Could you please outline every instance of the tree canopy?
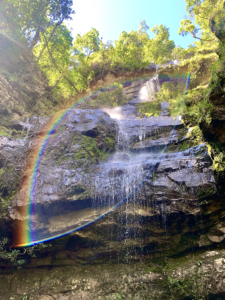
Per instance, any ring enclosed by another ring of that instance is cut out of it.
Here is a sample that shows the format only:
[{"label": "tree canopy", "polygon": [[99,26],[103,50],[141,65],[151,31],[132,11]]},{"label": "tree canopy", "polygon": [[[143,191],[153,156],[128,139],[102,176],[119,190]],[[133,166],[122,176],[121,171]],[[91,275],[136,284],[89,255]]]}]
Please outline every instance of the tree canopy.
[{"label": "tree canopy", "polygon": [[149,39],[146,45],[145,50],[146,57],[148,58],[148,61],[152,61],[156,64],[166,63],[172,59],[172,52],[175,47],[175,45],[174,41],[170,40],[169,39],[169,28],[161,24],[159,25],[157,24],[156,26],[151,29],[151,31],[155,34],[155,38],[153,39]]},{"label": "tree canopy", "polygon": [[[64,21],[71,19],[74,12],[72,8],[73,0],[2,0],[0,4],[0,33],[7,37],[23,43],[24,46],[33,53],[36,63],[45,75],[49,84],[49,88],[53,90],[67,98],[86,89],[97,75],[104,75],[109,70],[113,72],[117,70],[130,71],[138,70],[152,63],[159,64],[170,62],[171,60],[183,58],[188,51],[177,45],[170,38],[169,28],[162,24],[157,24],[150,30],[145,20],[140,21],[139,28],[128,33],[123,31],[115,42],[109,41],[103,43],[98,30],[94,28],[82,35],[78,33],[73,41],[70,30],[65,25]],[[199,41],[195,43],[198,48],[203,47],[210,41],[215,41],[209,45],[212,48],[217,46],[219,36],[224,29],[223,15],[224,9],[222,0],[185,0],[188,17],[181,21],[181,26],[178,33],[184,36],[190,33]],[[189,50],[193,52],[196,47],[190,45]]]},{"label": "tree canopy", "polygon": [[[209,42],[213,42],[214,46],[218,44],[218,40],[210,28],[210,21],[213,15],[215,15],[223,9],[224,0],[186,0],[186,10],[188,13],[188,17],[187,17],[181,21],[181,25],[179,29],[178,33],[184,36],[190,33],[194,38],[199,40],[199,43],[194,43],[199,47],[205,45],[209,45]],[[217,19],[217,23],[221,19],[219,23],[223,22],[224,27],[224,21],[220,15]],[[200,33],[200,36],[197,35]]]},{"label": "tree canopy", "polygon": [[71,19],[71,15],[75,12],[72,9],[73,0],[2,0],[0,4],[0,29],[3,33],[8,35],[12,37],[17,40],[26,41],[29,47],[33,48],[40,40],[40,34],[45,32],[51,26],[53,29],[63,23],[64,19],[65,20]]}]

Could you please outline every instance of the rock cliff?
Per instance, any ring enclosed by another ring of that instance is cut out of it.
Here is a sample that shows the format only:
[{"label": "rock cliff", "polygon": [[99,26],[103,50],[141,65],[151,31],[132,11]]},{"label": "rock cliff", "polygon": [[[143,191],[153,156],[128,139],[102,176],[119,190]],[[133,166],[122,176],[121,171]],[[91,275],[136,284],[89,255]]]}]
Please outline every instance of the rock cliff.
[{"label": "rock cliff", "polygon": [[[19,120],[15,129],[24,131],[24,137],[20,138],[5,136],[0,137],[1,215],[1,235],[11,237],[10,232],[18,229],[28,218],[33,225],[26,229],[39,240],[47,240],[53,237],[62,235],[76,229],[80,230],[53,241],[49,250],[37,252],[37,258],[30,259],[26,268],[22,270],[10,271],[6,260],[2,260],[1,290],[5,292],[1,299],[19,299],[26,295],[30,299],[104,299],[120,299],[124,293],[127,299],[166,299],[167,292],[174,293],[171,286],[176,289],[176,278],[186,283],[187,291],[180,291],[180,300],[186,296],[192,284],[191,277],[197,283],[199,295],[221,295],[225,292],[222,273],[224,262],[223,248],[225,236],[225,207],[223,199],[218,193],[218,187],[212,168],[212,162],[206,144],[194,145],[190,140],[187,129],[183,124],[181,116],[174,117],[166,115],[146,117],[142,117],[138,109],[140,103],[154,100],[154,94],[160,90],[160,81],[171,73],[175,76],[176,64],[162,67],[161,75],[150,74],[148,80],[141,79],[123,86],[123,92],[127,99],[127,103],[121,107],[95,109],[83,108],[71,109],[69,115],[60,122],[60,130],[51,132],[51,140],[38,173],[33,205],[35,213],[31,215],[24,214],[24,209],[28,204],[23,198],[22,190],[27,159],[34,149],[50,118],[33,117],[27,122]],[[169,277],[174,278],[173,284],[167,285]],[[190,256],[190,251],[195,251],[195,257]],[[203,281],[199,279],[210,272]],[[183,147],[188,140],[188,147]]]}]

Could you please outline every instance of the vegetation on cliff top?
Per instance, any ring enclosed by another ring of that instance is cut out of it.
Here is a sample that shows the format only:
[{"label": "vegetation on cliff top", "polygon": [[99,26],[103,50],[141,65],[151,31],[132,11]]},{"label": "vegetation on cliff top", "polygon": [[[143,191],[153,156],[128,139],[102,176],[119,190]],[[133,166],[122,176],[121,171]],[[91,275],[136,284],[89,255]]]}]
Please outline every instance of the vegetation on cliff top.
[{"label": "vegetation on cliff top", "polygon": [[46,0],[44,1],[36,1],[32,0],[26,1],[16,0],[18,1],[4,0],[1,4],[1,8],[0,13],[1,19],[0,23],[1,35],[15,41],[15,48],[18,58],[23,50],[28,54],[34,54],[34,60],[46,77],[49,85],[49,89],[54,91],[56,98],[60,97],[66,99],[81,92],[87,88],[97,75],[102,76],[109,71],[115,71],[119,69],[124,71],[137,70],[149,65],[150,62],[158,64],[167,62],[173,59],[179,58],[186,54],[186,51],[180,47],[176,47],[173,41],[169,39],[169,28],[161,24],[152,28],[151,31],[156,36],[150,37],[147,33],[148,27],[144,20],[140,24],[139,30],[128,33],[123,31],[114,46],[110,41],[105,44],[102,41],[97,30],[93,28],[88,32],[83,35],[77,35],[74,41],[68,28],[64,25],[64,21],[70,19],[73,14],[71,0],[57,1]]},{"label": "vegetation on cliff top", "polygon": [[[63,22],[71,18],[74,13],[71,0],[57,1],[46,0],[38,1],[5,0],[1,2],[0,13],[1,18],[0,27],[2,37],[13,40],[15,45],[13,50],[16,62],[16,57],[21,57],[21,53],[28,55],[32,54],[34,63],[43,73],[48,84],[48,92],[53,93],[56,100],[49,102],[49,96],[37,100],[37,104],[33,105],[36,110],[50,110],[74,96],[87,89],[96,77],[102,78],[108,71],[115,72],[122,70],[122,72],[139,70],[151,63],[160,64],[176,59],[182,60],[181,64],[188,64],[188,71],[194,77],[201,66],[202,56],[211,62],[217,58],[215,51],[218,47],[218,40],[210,30],[208,22],[209,16],[222,8],[222,2],[218,0],[196,1],[186,0],[189,19],[182,20],[179,34],[185,35],[189,33],[200,40],[186,49],[175,45],[174,41],[170,40],[169,28],[162,24],[154,26],[151,30],[155,37],[150,36],[147,32],[149,28],[144,20],[140,22],[140,26],[137,31],[122,32],[119,38],[114,44],[110,40],[104,45],[97,30],[93,28],[88,32],[73,39],[70,31]],[[8,72],[3,64],[0,69],[1,73],[8,73],[9,77],[19,82],[21,75],[17,72]],[[201,29],[201,40],[197,35],[200,29],[192,24],[193,16]],[[29,71],[31,77],[35,75],[33,66]],[[12,56],[5,54],[4,60],[11,60]],[[47,107],[43,104],[48,103]]]}]

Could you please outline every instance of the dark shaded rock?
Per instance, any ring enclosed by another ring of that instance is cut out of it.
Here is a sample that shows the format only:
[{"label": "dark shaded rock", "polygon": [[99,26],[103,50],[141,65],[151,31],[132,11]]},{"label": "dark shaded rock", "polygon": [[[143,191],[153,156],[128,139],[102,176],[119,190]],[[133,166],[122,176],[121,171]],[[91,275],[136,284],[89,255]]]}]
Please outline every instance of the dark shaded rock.
[{"label": "dark shaded rock", "polygon": [[141,99],[140,99],[137,97],[132,100],[128,102],[128,104],[133,105],[135,105],[142,102]]},{"label": "dark shaded rock", "polygon": [[163,73],[159,75],[159,80],[160,84],[162,84],[168,81],[170,81],[170,77],[166,74],[163,74]]}]

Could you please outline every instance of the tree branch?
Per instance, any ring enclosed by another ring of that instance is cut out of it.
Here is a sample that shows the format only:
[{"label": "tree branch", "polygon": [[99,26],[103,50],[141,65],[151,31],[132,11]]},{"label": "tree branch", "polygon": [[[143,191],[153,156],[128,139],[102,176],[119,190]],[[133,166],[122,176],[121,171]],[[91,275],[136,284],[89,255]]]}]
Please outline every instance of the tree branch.
[{"label": "tree branch", "polygon": [[215,41],[215,39],[208,40],[202,39],[196,36],[194,32],[192,32],[194,31],[190,32],[196,40],[197,39],[204,41]]},{"label": "tree branch", "polygon": [[30,48],[33,49],[34,47],[40,39],[40,28],[38,28],[32,41]]},{"label": "tree branch", "polygon": [[199,15],[197,16],[199,17],[206,20],[210,20],[211,19],[203,17]]},{"label": "tree branch", "polygon": [[52,32],[47,41],[46,40],[45,35],[44,37],[44,33],[43,35],[46,42],[46,43],[41,51],[37,60],[38,63],[40,59],[43,53],[43,52],[48,45],[49,42],[56,30],[59,25],[61,25],[64,19],[64,16],[61,21],[60,19],[60,22],[56,23],[54,28]]},{"label": "tree branch", "polygon": [[56,81],[56,82],[52,87],[51,85],[49,91],[50,89],[50,91],[56,87],[61,79],[64,75],[64,73],[66,69],[66,66]]},{"label": "tree branch", "polygon": [[[54,66],[55,67],[57,71],[61,73],[61,71],[59,70],[54,58],[52,55],[52,54],[48,46],[48,42],[46,45],[49,55],[50,56]],[[70,79],[68,79],[64,74],[63,76],[70,84],[79,95],[81,93],[77,90],[76,86],[72,83]]]}]

